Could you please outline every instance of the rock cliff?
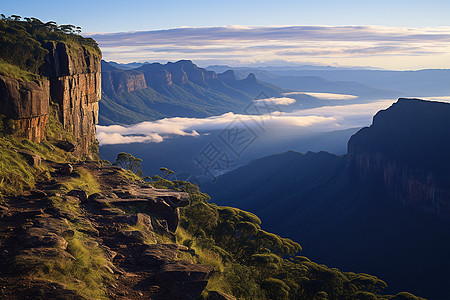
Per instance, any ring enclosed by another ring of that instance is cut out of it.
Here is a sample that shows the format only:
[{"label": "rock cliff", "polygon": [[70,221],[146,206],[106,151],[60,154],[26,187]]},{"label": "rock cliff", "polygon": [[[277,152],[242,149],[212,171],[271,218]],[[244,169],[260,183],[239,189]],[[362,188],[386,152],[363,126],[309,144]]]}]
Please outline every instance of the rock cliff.
[{"label": "rock cliff", "polygon": [[0,76],[0,114],[14,121],[14,130],[16,134],[32,141],[41,142],[45,137],[45,129],[47,124],[49,112],[49,103],[57,104],[57,114],[65,129],[74,136],[76,140],[74,153],[78,158],[88,157],[96,142],[95,133],[95,125],[98,120],[98,102],[101,97],[101,72],[100,65],[101,55],[99,51],[78,45],[69,46],[64,43],[48,42],[42,46],[48,51],[44,63],[40,68],[41,79],[33,82],[25,82],[6,76]]},{"label": "rock cliff", "polygon": [[77,141],[74,153],[79,157],[85,157],[89,155],[92,146],[96,144],[95,129],[95,125],[98,121],[98,102],[101,97],[101,53],[94,51],[89,51],[85,46],[68,48],[67,44],[54,42],[43,45],[49,52],[46,58],[42,73],[50,79],[50,89],[51,101],[58,104],[59,108],[58,110],[59,118],[65,129],[72,133],[75,137]]},{"label": "rock cliff", "polygon": [[350,139],[348,145],[347,168],[357,181],[364,183],[374,183],[382,185],[390,197],[406,205],[416,206],[429,213],[436,214],[448,218],[450,217],[450,156],[450,104],[413,99],[401,99],[386,110],[381,111],[376,114],[370,127],[362,129]]},{"label": "rock cliff", "polygon": [[48,80],[41,80],[34,82],[23,82],[7,76],[0,76],[0,113],[6,117],[15,120],[14,124],[9,125],[22,136],[28,139],[39,142],[43,140],[45,136],[45,130],[48,119],[49,101],[50,85]]}]

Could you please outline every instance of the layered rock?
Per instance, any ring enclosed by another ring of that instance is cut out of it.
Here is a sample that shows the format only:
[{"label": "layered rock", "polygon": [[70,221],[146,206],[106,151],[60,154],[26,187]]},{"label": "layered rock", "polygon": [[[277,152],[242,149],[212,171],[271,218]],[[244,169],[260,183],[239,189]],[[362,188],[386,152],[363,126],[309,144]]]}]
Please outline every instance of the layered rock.
[{"label": "layered rock", "polygon": [[77,141],[74,154],[79,157],[88,157],[92,146],[96,143],[95,132],[95,125],[98,121],[98,102],[101,97],[101,70],[100,66],[101,54],[94,51],[90,51],[84,46],[68,48],[64,43],[58,43],[50,42],[43,46],[50,52],[46,57],[46,61],[42,69],[44,74],[50,78],[50,90],[51,100],[59,106],[58,112],[59,118],[65,129],[74,135]]},{"label": "layered rock", "polygon": [[74,153],[79,158],[88,157],[96,142],[95,133],[95,125],[98,120],[98,102],[101,97],[101,72],[100,65],[101,55],[99,50],[89,49],[80,45],[73,45],[69,48],[65,43],[48,42],[42,46],[50,52],[45,56],[45,61],[40,70],[43,79],[32,82],[23,82],[7,76],[0,76],[0,113],[8,119],[14,120],[13,129],[16,134],[35,142],[41,142],[45,137],[45,129],[47,124],[49,112],[49,102],[57,103],[59,119],[67,131],[73,134],[76,140],[76,147]]},{"label": "layered rock", "polygon": [[16,120],[12,126],[15,131],[21,136],[28,139],[39,142],[43,140],[45,136],[45,130],[48,120],[49,102],[50,86],[48,80],[41,80],[33,82],[23,82],[10,77],[0,75],[0,114],[4,115],[7,119],[11,119]]},{"label": "layered rock", "polygon": [[119,94],[126,92],[131,92],[136,91],[147,88],[145,77],[143,73],[134,71],[126,71],[120,70],[112,66],[108,63],[104,61],[101,62],[102,82],[102,91],[109,97],[113,97]]},{"label": "layered rock", "polygon": [[390,197],[404,204],[420,207],[423,211],[450,218],[450,104],[412,99],[401,99],[386,110],[381,111],[376,114],[371,126],[361,130],[351,138],[348,144],[347,168],[354,177],[360,182],[381,184]]}]

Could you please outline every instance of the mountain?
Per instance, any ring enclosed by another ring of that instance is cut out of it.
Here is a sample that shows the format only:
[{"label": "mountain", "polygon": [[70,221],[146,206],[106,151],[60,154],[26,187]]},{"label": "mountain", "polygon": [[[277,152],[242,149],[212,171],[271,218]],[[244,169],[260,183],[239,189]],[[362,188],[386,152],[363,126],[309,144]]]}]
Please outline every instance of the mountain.
[{"label": "mountain", "polygon": [[141,66],[145,64],[145,63],[136,62],[128,63],[117,63],[113,61],[106,62],[117,69],[128,70],[130,70],[141,67]]},{"label": "mountain", "polygon": [[106,62],[102,61],[102,85],[103,93],[100,105],[100,112],[99,123],[103,125],[118,124],[130,124],[167,117],[204,117],[221,114],[232,111],[240,114],[251,104],[253,99],[264,97],[280,97],[285,90],[279,87],[259,81],[250,73],[247,78],[240,80],[236,79],[233,72],[222,75],[198,67],[190,61],[184,60],[174,63],[170,62],[164,65],[159,63],[145,64],[133,70],[121,70]]},{"label": "mountain", "polygon": [[283,67],[239,67],[217,66],[210,66],[206,69],[221,72],[228,70],[232,70],[236,73],[238,77],[246,76],[250,73],[254,73],[258,79],[276,84],[285,88],[296,89],[294,90],[324,92],[341,91],[344,93],[357,95],[363,97],[374,95],[393,97],[392,96],[424,97],[439,96],[447,96],[450,92],[450,88],[448,84],[450,76],[450,70],[446,69],[428,69],[412,71],[400,71],[368,69],[356,69],[329,67],[299,66]]},{"label": "mountain", "polygon": [[216,182],[204,187],[216,204],[234,206],[256,213],[265,224],[263,228],[302,242],[304,252],[318,261],[344,269],[365,270],[390,282],[388,289],[408,289],[420,295],[434,299],[445,299],[450,292],[444,282],[449,276],[450,227],[448,217],[448,206],[450,202],[450,163],[448,155],[450,151],[450,104],[412,99],[401,99],[386,110],[378,112],[370,127],[362,129],[349,139],[347,155],[339,156],[324,152],[303,154],[296,152],[287,152],[256,160],[217,178]]}]

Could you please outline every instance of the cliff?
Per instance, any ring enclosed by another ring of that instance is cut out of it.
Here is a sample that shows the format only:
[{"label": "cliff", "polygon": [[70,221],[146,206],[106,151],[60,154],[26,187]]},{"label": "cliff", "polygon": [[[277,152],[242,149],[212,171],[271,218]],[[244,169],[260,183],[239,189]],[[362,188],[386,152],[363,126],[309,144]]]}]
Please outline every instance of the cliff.
[{"label": "cliff", "polygon": [[106,62],[102,62],[102,88],[104,92],[104,97],[100,104],[101,110],[100,121],[101,125],[122,124],[131,124],[168,117],[205,117],[229,112],[242,113],[250,105],[252,100],[257,97],[261,98],[261,93],[268,97],[281,97],[283,89],[257,80],[252,73],[247,79],[237,81],[232,70],[221,75],[199,67],[189,60],[181,60],[174,63],[170,62],[166,64],[154,63],[146,63],[138,68],[131,70],[121,70]]},{"label": "cliff", "polygon": [[74,154],[79,157],[84,157],[88,156],[96,142],[95,131],[95,126],[98,121],[98,102],[101,97],[101,69],[100,67],[101,55],[93,51],[89,51],[86,47],[75,47],[71,49],[64,43],[48,43],[43,46],[50,52],[46,57],[44,67],[44,75],[48,77],[50,81],[50,93],[52,102],[58,104],[58,111],[59,119],[67,131],[73,134],[76,139],[76,146]]},{"label": "cliff", "polygon": [[403,204],[418,207],[426,212],[450,218],[450,104],[414,99],[400,99],[389,108],[379,112],[374,116],[373,123],[370,127],[362,129],[350,139],[348,144],[347,167],[356,180],[362,183],[374,183],[382,185],[390,197]]},{"label": "cliff", "polygon": [[10,130],[14,129],[22,136],[30,140],[41,142],[45,137],[45,129],[47,124],[48,118],[50,91],[50,84],[48,80],[40,80],[33,82],[23,82],[11,77],[0,75],[0,114],[11,119],[15,120],[14,124],[9,124]]},{"label": "cliff", "polygon": [[101,83],[102,87],[102,91],[109,97],[113,97],[117,95],[115,94],[127,93],[147,88],[145,78],[143,73],[134,71],[130,71],[128,72],[117,69],[110,65],[105,61],[101,61],[101,65],[102,79]]},{"label": "cliff", "polygon": [[[0,70],[4,74],[0,78],[0,115],[4,115],[4,127],[9,132],[36,142],[43,142],[50,111],[50,104],[55,105],[58,118],[67,133],[60,132],[60,139],[66,139],[68,134],[72,136],[75,147],[73,154],[79,158],[89,157],[98,153],[91,153],[96,146],[95,125],[98,121],[98,102],[101,97],[101,54],[100,50],[94,41],[64,30],[52,27],[48,24],[32,18],[27,21],[14,20],[6,18],[1,20],[0,32],[9,40],[1,45],[6,51],[2,52],[0,57],[5,64],[10,66],[9,70],[17,70],[11,73]],[[27,81],[14,73],[33,72],[33,77]],[[21,40],[23,35],[26,43]],[[19,58],[23,56],[24,62]]]}]

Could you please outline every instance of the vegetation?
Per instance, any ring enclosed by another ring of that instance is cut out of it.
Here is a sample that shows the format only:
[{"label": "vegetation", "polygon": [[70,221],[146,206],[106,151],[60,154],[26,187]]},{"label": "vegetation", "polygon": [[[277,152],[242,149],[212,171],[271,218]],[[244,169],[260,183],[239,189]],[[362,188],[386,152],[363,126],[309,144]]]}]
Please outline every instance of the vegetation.
[{"label": "vegetation", "polygon": [[2,50],[0,54],[0,73],[9,75],[19,79],[23,79],[28,81],[36,78],[31,74],[40,74],[40,69],[44,62],[44,58],[48,51],[43,46],[48,42],[64,42],[72,52],[82,46],[93,54],[100,55],[100,50],[94,40],[89,38],[85,38],[80,35],[81,28],[73,25],[58,25],[52,21],[45,23],[38,19],[34,18],[23,18],[15,15],[8,17],[2,14],[0,21],[0,47]]},{"label": "vegetation", "polygon": [[62,125],[57,118],[53,111],[49,116],[49,121],[46,130],[46,140],[40,143],[33,143],[28,140],[19,138],[11,134],[14,130],[13,120],[10,120],[5,124],[4,120],[7,118],[0,116],[0,198],[8,194],[21,194],[24,190],[28,190],[33,188],[38,180],[44,179],[48,178],[51,170],[47,167],[43,165],[33,165],[21,154],[17,151],[26,150],[32,152],[43,159],[50,160],[57,162],[73,162],[77,159],[73,155],[55,146],[56,141],[64,135],[65,139],[72,140],[74,139],[72,135],[64,130]]},{"label": "vegetation", "polygon": [[[153,186],[159,188],[169,188],[190,193],[191,199],[191,204],[181,210],[180,225],[176,233],[177,242],[195,250],[197,256],[195,260],[199,263],[213,265],[216,272],[208,284],[207,290],[217,290],[231,294],[240,299],[390,299],[394,297],[381,295],[383,289],[387,286],[385,282],[371,275],[344,272],[310,261],[307,257],[297,255],[301,250],[300,245],[292,241],[267,232],[261,229],[261,221],[254,214],[230,207],[222,207],[208,203],[209,196],[199,191],[198,186],[182,181],[170,181],[158,176],[154,176]],[[402,299],[400,293],[396,299]]]},{"label": "vegetation", "polygon": [[118,154],[116,159],[113,165],[116,166],[120,167],[126,170],[128,170],[135,174],[139,177],[142,177],[143,173],[141,166],[142,159],[138,158],[136,158],[132,155],[128,153],[122,152]]},{"label": "vegetation", "polygon": [[56,282],[62,283],[70,289],[76,290],[82,295],[90,299],[108,299],[105,294],[104,288],[105,284],[114,281],[113,275],[106,270],[105,265],[108,263],[101,249],[88,237],[75,229],[75,233],[73,237],[67,239],[68,244],[67,251],[76,259],[67,261],[56,260],[50,263],[47,263],[36,270],[34,276]]},{"label": "vegetation", "polygon": [[17,66],[6,62],[1,59],[0,60],[0,74],[9,76],[22,81],[29,82],[39,79],[39,76],[35,74],[25,70],[21,69]]}]

